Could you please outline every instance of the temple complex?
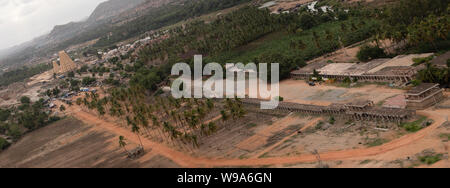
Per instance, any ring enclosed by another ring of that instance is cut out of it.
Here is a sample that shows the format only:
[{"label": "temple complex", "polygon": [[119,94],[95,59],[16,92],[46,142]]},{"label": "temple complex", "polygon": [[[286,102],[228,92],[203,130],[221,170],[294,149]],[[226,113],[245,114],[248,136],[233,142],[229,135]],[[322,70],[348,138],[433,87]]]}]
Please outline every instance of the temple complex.
[{"label": "temple complex", "polygon": [[60,51],[59,54],[59,59],[60,63],[59,64],[55,61],[53,61],[53,73],[56,74],[63,74],[68,72],[73,71],[77,68],[77,66],[69,56],[68,54],[63,51]]}]

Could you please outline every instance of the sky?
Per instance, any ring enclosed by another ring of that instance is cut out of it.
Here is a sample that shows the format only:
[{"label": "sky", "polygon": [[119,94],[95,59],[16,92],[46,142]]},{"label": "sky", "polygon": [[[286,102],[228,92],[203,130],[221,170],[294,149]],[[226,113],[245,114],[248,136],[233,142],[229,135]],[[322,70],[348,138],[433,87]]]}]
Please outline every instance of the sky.
[{"label": "sky", "polygon": [[91,14],[98,4],[107,0],[0,0],[0,49],[4,49],[26,42],[51,31],[55,25],[60,25],[68,23],[72,21],[80,21],[86,18]]}]

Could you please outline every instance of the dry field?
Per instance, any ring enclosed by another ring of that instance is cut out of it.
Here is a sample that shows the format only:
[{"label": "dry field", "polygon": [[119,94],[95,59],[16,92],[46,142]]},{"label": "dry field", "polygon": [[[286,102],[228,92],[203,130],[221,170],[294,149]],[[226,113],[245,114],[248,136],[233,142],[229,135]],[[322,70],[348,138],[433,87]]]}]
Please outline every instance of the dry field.
[{"label": "dry field", "polygon": [[[27,168],[40,167],[64,168],[67,167],[74,168],[95,167],[99,168],[108,167],[179,167],[166,158],[158,155],[156,155],[147,161],[141,162],[127,159],[123,150],[118,147],[117,135],[111,132],[103,130],[91,125],[87,125],[76,119],[72,118],[68,118],[31,133],[0,154],[0,168],[8,168],[23,167]],[[129,143],[129,150],[138,145],[134,143]]]},{"label": "dry field", "polygon": [[[435,121],[433,125],[416,133],[405,134],[395,129],[384,131],[374,130],[375,125],[361,123],[349,124],[344,120],[339,120],[332,126],[326,125],[317,127],[320,121],[327,122],[329,117],[304,116],[297,114],[277,114],[265,113],[249,108],[249,114],[242,119],[228,122],[219,132],[203,140],[200,148],[188,152],[144,137],[142,141],[147,153],[141,158],[134,160],[127,159],[123,150],[118,146],[117,138],[120,134],[127,138],[128,149],[133,149],[139,142],[138,138],[130,130],[119,125],[117,121],[100,118],[92,112],[85,111],[78,107],[74,106],[69,108],[67,113],[79,119],[69,118],[56,123],[31,133],[5,151],[0,154],[0,167],[245,167],[314,167],[318,165],[316,156],[310,153],[317,149],[326,164],[332,167],[430,167],[418,162],[417,156],[426,151],[430,150],[447,155],[449,146],[447,140],[441,135],[450,133],[449,125],[443,125],[445,116],[450,114],[448,109],[442,109],[419,112],[419,115],[427,116]],[[379,138],[384,139],[389,142],[379,146],[368,146],[372,141]],[[449,167],[449,159],[445,158],[431,167]]]}]

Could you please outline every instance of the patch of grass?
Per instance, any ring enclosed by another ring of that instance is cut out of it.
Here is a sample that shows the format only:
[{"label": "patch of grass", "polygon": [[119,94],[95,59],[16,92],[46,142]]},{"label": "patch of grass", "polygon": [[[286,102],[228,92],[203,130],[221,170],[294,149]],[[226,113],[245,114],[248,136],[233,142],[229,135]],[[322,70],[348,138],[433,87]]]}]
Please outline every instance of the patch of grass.
[{"label": "patch of grass", "polygon": [[436,154],[434,155],[428,155],[419,157],[420,162],[425,163],[423,164],[431,165],[441,160],[442,160],[443,155],[441,154]]},{"label": "patch of grass", "polygon": [[248,129],[249,128],[252,128],[257,126],[257,124],[253,123],[249,123],[251,124],[247,124]]},{"label": "patch of grass", "polygon": [[399,126],[405,129],[406,131],[411,132],[416,132],[424,128],[423,127],[422,125],[423,123],[424,122],[428,119],[425,117],[421,117],[421,118],[413,122],[411,122],[403,123]]},{"label": "patch of grass", "polygon": [[365,160],[361,162],[360,165],[367,164],[373,161],[371,160]]},{"label": "patch of grass", "polygon": [[366,145],[366,146],[371,147],[373,147],[383,145],[383,144],[388,142],[388,140],[379,138],[375,138],[377,139],[373,139],[367,142]]},{"label": "patch of grass", "polygon": [[258,158],[267,158],[269,156],[269,152],[267,152],[265,153]]},{"label": "patch of grass", "polygon": [[418,66],[422,64],[430,62],[434,57],[433,54],[432,56],[421,58],[415,58],[413,59],[414,63],[413,66]]},{"label": "patch of grass", "polygon": [[247,159],[248,157],[244,154],[240,156],[239,159]]},{"label": "patch of grass", "polygon": [[440,136],[440,138],[447,140],[445,141],[450,141],[450,133],[442,133]]},{"label": "patch of grass", "polygon": [[317,130],[323,129],[322,128],[324,124],[325,123],[321,121],[321,122],[318,123],[315,127],[316,131]]}]

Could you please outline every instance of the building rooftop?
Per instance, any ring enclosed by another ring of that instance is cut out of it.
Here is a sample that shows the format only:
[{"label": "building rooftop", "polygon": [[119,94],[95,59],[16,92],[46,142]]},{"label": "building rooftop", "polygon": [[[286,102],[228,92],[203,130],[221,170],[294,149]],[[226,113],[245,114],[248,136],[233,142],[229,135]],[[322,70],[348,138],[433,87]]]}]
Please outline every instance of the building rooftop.
[{"label": "building rooftop", "polygon": [[322,68],[328,65],[329,63],[325,61],[321,61],[321,62],[312,63],[298,70],[293,71],[292,74],[312,74],[314,70],[317,70]]},{"label": "building rooftop", "polygon": [[319,70],[320,74],[327,75],[348,75],[351,73],[347,71],[349,68],[355,65],[354,63],[332,63],[322,68],[317,70],[318,72]]},{"label": "building rooftop", "polygon": [[393,66],[391,67],[385,67],[382,69],[374,73],[368,74],[371,75],[388,75],[386,76],[395,75],[402,75],[407,74],[415,71],[414,67],[406,66]]},{"label": "building rooftop", "polygon": [[407,92],[407,95],[419,95],[431,89],[439,86],[439,84],[431,83],[424,83],[420,84],[420,85],[413,88]]},{"label": "building rooftop", "polygon": [[434,54],[430,53],[427,53],[425,54],[419,54],[401,55],[396,57],[372,69],[367,72],[368,73],[372,74],[377,72],[387,67],[409,66],[412,66],[414,63],[413,59],[415,58],[419,58],[428,57]]}]

